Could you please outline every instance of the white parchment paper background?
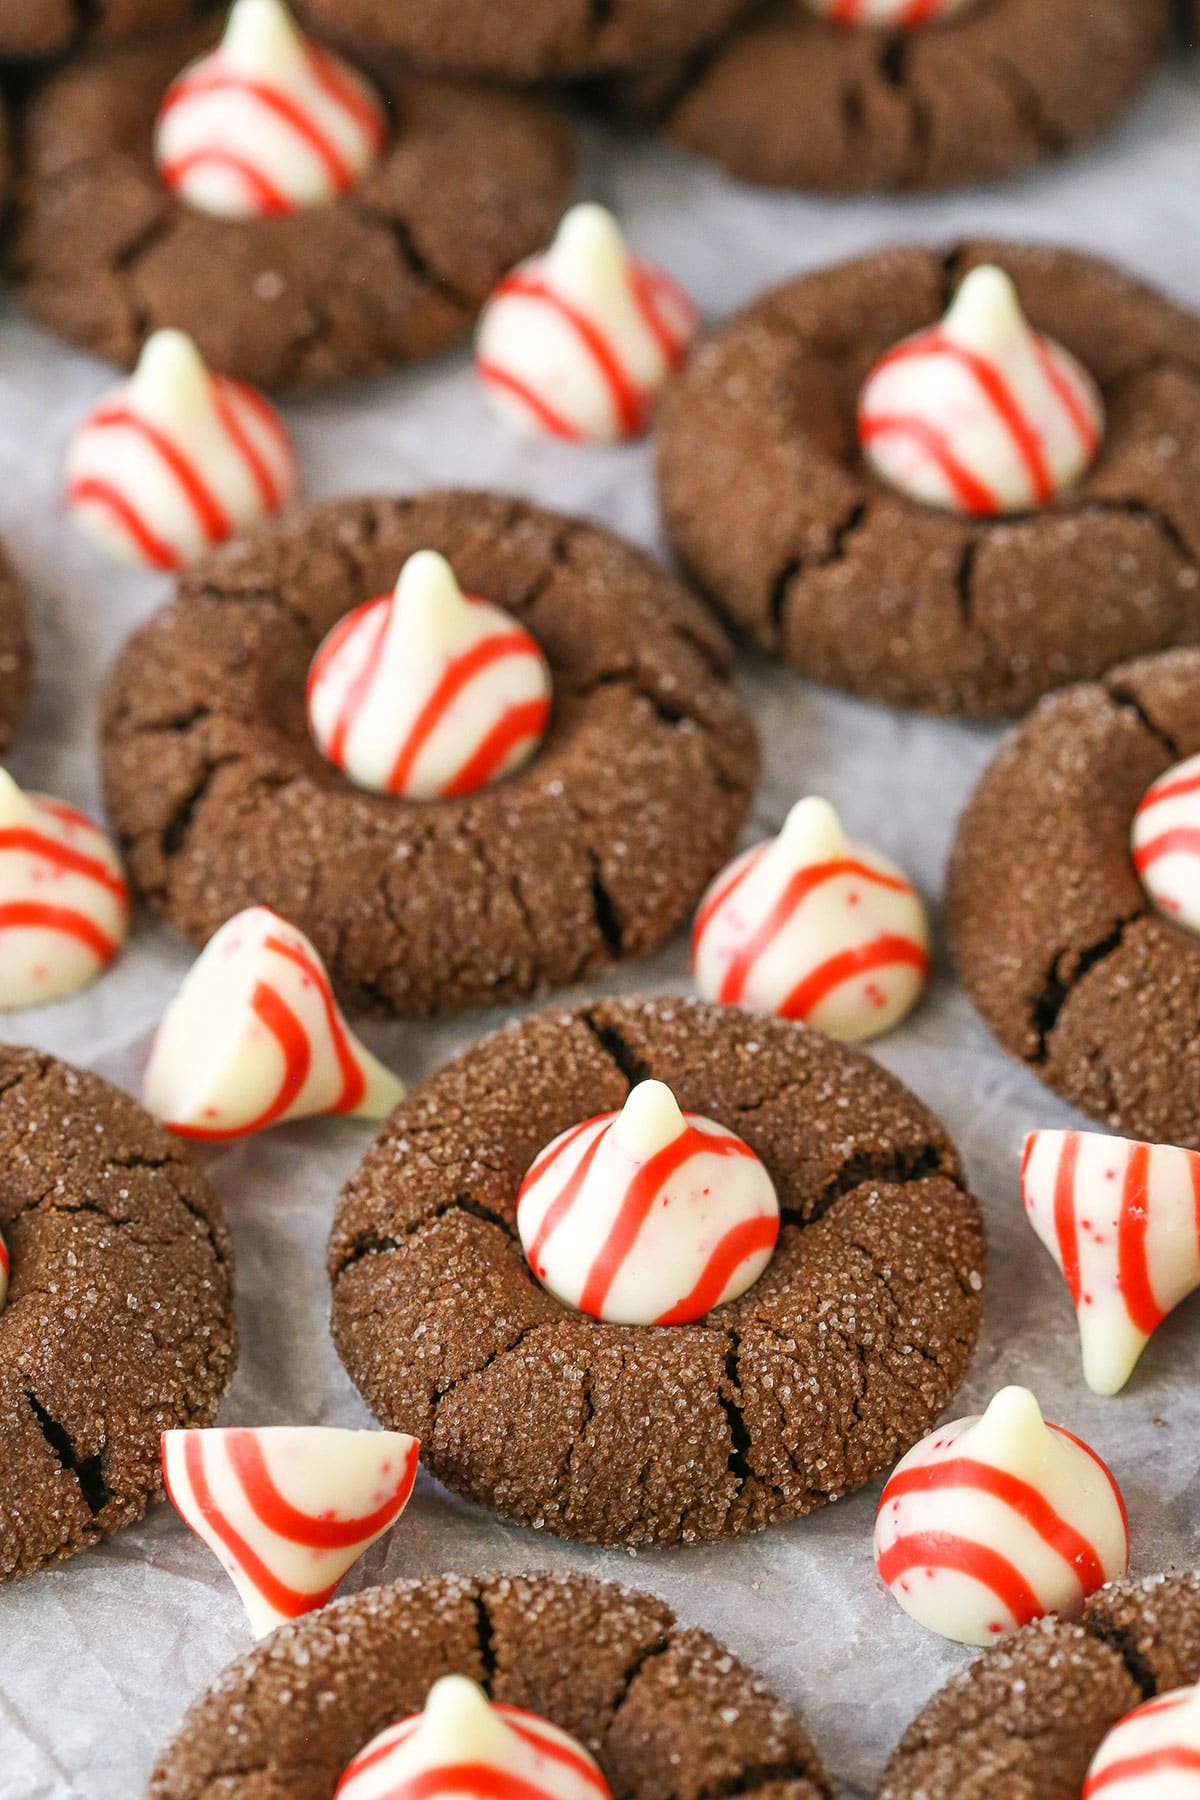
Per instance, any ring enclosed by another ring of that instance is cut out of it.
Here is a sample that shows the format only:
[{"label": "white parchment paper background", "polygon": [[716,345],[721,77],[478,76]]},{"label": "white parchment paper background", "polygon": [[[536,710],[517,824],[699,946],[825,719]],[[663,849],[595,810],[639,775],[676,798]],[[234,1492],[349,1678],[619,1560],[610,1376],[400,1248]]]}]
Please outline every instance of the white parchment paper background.
[{"label": "white parchment paper background", "polygon": [[[1093,152],[1051,172],[983,194],[916,201],[835,203],[755,192],[661,149],[621,147],[590,129],[583,189],[617,208],[636,244],[672,268],[713,321],[772,281],[893,239],[985,231],[1068,242],[1115,256],[1200,307],[1200,63],[1169,68],[1122,127]],[[574,1568],[647,1587],[723,1638],[802,1710],[844,1795],[867,1796],[907,1720],[966,1654],[915,1627],[875,1584],[869,1548],[877,1487],[791,1526],[734,1544],[641,1554],[581,1549],[505,1524],[443,1492],[424,1473],[401,1527],[350,1576],[347,1587],[446,1570]],[[969,1410],[1007,1380],[1032,1384],[1048,1413],[1086,1436],[1115,1467],[1130,1505],[1136,1571],[1200,1563],[1200,1301],[1184,1307],[1161,1328],[1124,1396],[1098,1401],[1084,1388],[1066,1288],[1020,1218],[1018,1148],[1028,1127],[1069,1122],[1071,1114],[995,1048],[950,975],[943,951],[929,999],[878,1053],[949,1125],[987,1208],[992,1260],[983,1340],[958,1410]],[[134,1800],[185,1706],[250,1641],[239,1602],[210,1555],[160,1503],[140,1527],[0,1595],[0,1800]],[[115,570],[64,529],[58,499],[63,443],[111,372],[58,346],[0,306],[0,529],[28,586],[38,647],[37,693],[12,766],[20,781],[96,809],[95,719],[100,681],[121,641],[168,593],[161,578]],[[329,1345],[323,1248],[335,1193],[370,1141],[369,1127],[322,1122],[284,1129],[204,1159],[227,1210],[237,1248],[242,1357],[222,1421],[366,1424],[367,1415]],[[661,548],[645,447],[598,452],[517,441],[486,414],[464,353],[428,369],[287,407],[312,495],[470,483],[518,491],[550,506],[591,513],[637,541]],[[844,810],[853,830],[897,858],[921,882],[939,929],[943,866],[956,814],[999,734],[891,713],[817,691],[766,665],[744,662],[740,679],[765,741],[765,774],[747,837],[775,828],[800,791],[820,790]],[[3,1034],[73,1059],[136,1091],[152,1028],[189,962],[188,950],[143,914],[124,957],[94,989],[56,1007],[2,1021]],[[413,1082],[502,1019],[495,1013],[367,1030],[372,1046]],[[604,991],[687,990],[683,940],[654,959],[619,972]]]}]

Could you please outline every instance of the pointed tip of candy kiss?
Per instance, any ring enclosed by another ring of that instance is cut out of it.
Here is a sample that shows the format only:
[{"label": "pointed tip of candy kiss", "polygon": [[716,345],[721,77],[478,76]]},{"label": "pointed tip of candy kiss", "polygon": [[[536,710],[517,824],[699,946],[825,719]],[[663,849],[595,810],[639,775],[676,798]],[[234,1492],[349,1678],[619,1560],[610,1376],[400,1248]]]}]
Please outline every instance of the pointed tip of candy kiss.
[{"label": "pointed tip of candy kiss", "polygon": [[389,631],[406,645],[419,645],[428,649],[454,646],[472,619],[471,604],[465,595],[449,562],[438,552],[423,549],[408,557],[397,580]]},{"label": "pointed tip of candy kiss", "polygon": [[272,69],[276,72],[277,58],[294,52],[301,43],[302,35],[293,14],[283,0],[235,0],[230,10],[222,40],[222,55],[231,66],[249,69]]},{"label": "pointed tip of candy kiss", "polygon": [[997,1392],[972,1430],[975,1443],[986,1441],[1005,1448],[1022,1447],[1040,1442],[1047,1428],[1038,1400],[1030,1389],[1017,1385],[1010,1385]]},{"label": "pointed tip of candy kiss", "polygon": [[32,811],[32,804],[11,773],[4,767],[0,766],[0,820],[10,824],[25,816]]},{"label": "pointed tip of candy kiss", "polygon": [[546,264],[563,293],[593,306],[607,294],[626,303],[631,257],[617,220],[607,209],[595,203],[580,203],[564,215],[545,258]]},{"label": "pointed tip of candy kiss", "polygon": [[818,796],[808,796],[796,802],[789,811],[777,841],[792,857],[806,861],[824,860],[840,853],[846,845],[845,834],[838,814],[830,803]]},{"label": "pointed tip of candy kiss", "polygon": [[645,1161],[674,1140],[686,1129],[686,1121],[671,1088],[659,1080],[647,1079],[633,1087],[614,1124],[615,1137],[623,1150],[636,1160]]},{"label": "pointed tip of candy kiss", "polygon": [[211,376],[196,344],[185,332],[174,328],[161,328],[146,339],[129,383],[129,391],[137,398],[141,410],[148,415],[173,419],[207,412],[211,406]]},{"label": "pointed tip of candy kiss", "polygon": [[958,287],[943,322],[943,333],[958,343],[979,348],[989,348],[1013,336],[1031,332],[1014,284],[1005,271],[994,265],[982,265],[970,271]]},{"label": "pointed tip of candy kiss", "polygon": [[1094,1320],[1080,1308],[1078,1316],[1083,1373],[1088,1388],[1099,1397],[1110,1398],[1119,1393],[1128,1382],[1149,1340],[1130,1324],[1121,1332],[1113,1332],[1111,1320]]},{"label": "pointed tip of candy kiss", "polygon": [[463,1742],[474,1742],[481,1731],[495,1725],[500,1733],[505,1729],[481,1687],[465,1676],[453,1674],[439,1678],[430,1689],[423,1710],[426,1718],[461,1735]]}]

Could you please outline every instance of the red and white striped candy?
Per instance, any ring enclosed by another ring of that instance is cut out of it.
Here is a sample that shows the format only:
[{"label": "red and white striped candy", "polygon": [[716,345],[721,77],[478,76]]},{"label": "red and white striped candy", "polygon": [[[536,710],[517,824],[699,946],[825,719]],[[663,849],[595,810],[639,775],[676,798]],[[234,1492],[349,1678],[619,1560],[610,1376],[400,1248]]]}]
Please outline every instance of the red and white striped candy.
[{"label": "red and white striped candy", "polygon": [[1171,920],[1194,932],[1200,932],[1200,754],[1181,761],[1151,785],[1135,812],[1131,841],[1135,868],[1154,906]]},{"label": "red and white striped candy", "polygon": [[226,218],[252,218],[289,213],[345,195],[382,152],[388,135],[385,115],[378,96],[354,69],[305,40],[282,0],[235,0],[220,46],[189,65],[167,91],[155,126],[154,153],[164,183],[192,208]]},{"label": "red and white striped candy", "polygon": [[1113,1395],[1124,1386],[1148,1340],[1164,1317],[1200,1285],[1200,1154],[1173,1146],[1153,1145],[1090,1132],[1042,1130],[1027,1136],[1022,1167],[1022,1195],[1029,1222],[1062,1271],[1075,1306],[1080,1331],[1085,1379],[1096,1394]]},{"label": "red and white striped candy", "polygon": [[22,792],[6,771],[0,770],[0,1010],[40,1004],[70,994],[90,982],[113,960],[128,934],[130,899],[120,858],[106,835],[88,817],[52,798]]},{"label": "red and white striped candy", "polygon": [[1082,1792],[1082,1800],[1200,1800],[1200,1687],[1188,1686],[1150,1700],[1121,1719],[1106,1736],[1091,1763]]},{"label": "red and white striped candy", "polygon": [[806,0],[810,10],[836,25],[893,28],[911,28],[953,17],[972,4],[974,0]]},{"label": "red and white striped candy", "polygon": [[962,1418],[931,1433],[899,1462],[883,1491],[873,1536],[878,1574],[907,1613],[929,1629],[955,1641],[981,1645],[1044,1614],[1078,1615],[1087,1595],[1128,1568],[1128,1526],[1123,1500],[1112,1474],[1090,1448],[1061,1427],[1044,1423],[1035,1397],[1025,1388],[1009,1387],[997,1394],[984,1414]]},{"label": "red and white striped candy", "polygon": [[915,500],[971,516],[1006,514],[1044,505],[1085,471],[1099,448],[1104,424],[1103,402],[1093,379],[1063,346],[1030,330],[1011,281],[1000,269],[984,265],[967,275],[941,325],[907,338],[877,363],[859,396],[858,430],[864,456],[881,480]]},{"label": "red and white striped candy", "polygon": [[807,798],[794,806],[779,836],[745,852],[717,877],[703,900],[693,928],[692,963],[695,981],[704,998],[804,1021],[846,1041],[857,1041],[887,1031],[916,1003],[929,973],[929,929],[921,898],[900,870],[882,855],[849,842],[832,807],[818,798]]},{"label": "red and white striped candy", "polygon": [[770,1261],[779,1233],[779,1208],[774,1186],[763,1164],[744,1142],[710,1119],[681,1112],[669,1087],[652,1079],[634,1087],[622,1112],[598,1116],[561,1134],[534,1160],[518,1195],[517,1226],[526,1256],[537,1278],[560,1300],[596,1318],[612,1323],[670,1325],[694,1320],[750,1288]]},{"label": "red and white striped candy", "polygon": [[447,561],[435,552],[419,552],[404,565],[395,592],[352,610],[325,638],[311,666],[307,695],[309,729],[321,753],[360,787],[420,800],[468,794],[514,771],[533,755],[550,721],[550,672],[536,640],[499,607],[463,594]]},{"label": "red and white striped candy", "polygon": [[263,517],[279,513],[298,491],[299,476],[291,445],[278,415],[255,390],[237,381],[209,373],[192,341],[182,332],[161,329],[148,339],[132,377],[105,397],[74,433],[66,457],[66,503],[75,522],[98,547],[114,557],[164,570],[179,568],[203,551],[234,536]]},{"label": "red and white striped candy", "polygon": [[7,1300],[10,1270],[10,1259],[8,1249],[1,1232],[0,1234],[0,1310],[2,1310]]},{"label": "red and white striped candy", "polygon": [[430,1796],[460,1797],[464,1800],[609,1800],[610,1790],[594,1760],[571,1736],[537,1716],[507,1705],[490,1703],[480,1688],[463,1676],[450,1675],[433,1684],[423,1712],[399,1722],[376,1737],[349,1764],[336,1791],[336,1800],[429,1800]]},{"label": "red and white striped candy", "polygon": [[697,330],[697,315],[687,296],[662,270],[632,259],[613,216],[597,205],[579,205],[567,213],[549,250],[517,267],[498,287],[480,316],[476,368],[498,413],[523,428],[574,441],[609,442],[639,436],[647,430],[654,396],[683,357]]},{"label": "red and white striped candy", "polygon": [[143,1103],[174,1132],[193,1139],[215,1141],[244,1137],[279,1123],[326,1113],[372,1119],[382,1118],[403,1098],[403,1085],[355,1038],[336,1003],[323,962],[308,938],[266,907],[253,907],[231,918],[210,940],[163,1017],[153,1045],[144,1080]]},{"label": "red and white striped candy", "polygon": [[230,1575],[242,1599],[256,1637],[327,1603],[344,1574],[365,1550],[395,1523],[407,1504],[415,1482],[419,1443],[405,1434],[311,1427],[168,1431],[162,1435],[162,1465],[167,1494],[181,1518],[209,1546]]}]

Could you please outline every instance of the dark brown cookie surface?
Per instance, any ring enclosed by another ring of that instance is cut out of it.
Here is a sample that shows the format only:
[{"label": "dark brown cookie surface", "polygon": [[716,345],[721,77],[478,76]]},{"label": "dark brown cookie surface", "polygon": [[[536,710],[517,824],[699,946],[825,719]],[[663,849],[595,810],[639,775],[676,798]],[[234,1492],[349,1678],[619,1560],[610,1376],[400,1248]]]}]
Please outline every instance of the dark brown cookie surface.
[{"label": "dark brown cookie surface", "polygon": [[3,1048],[0,1052],[0,1225],[12,1261],[8,1301],[0,1315],[0,1579],[12,1579],[63,1559],[140,1516],[150,1498],[162,1491],[158,1439],[166,1428],[211,1425],[235,1361],[231,1252],[218,1201],[185,1152],[133,1100],[97,1077],[30,1050]]},{"label": "dark brown cookie surface", "polygon": [[949,187],[995,180],[1067,151],[1101,131],[1128,105],[1161,55],[1169,33],[1170,0],[983,0],[944,23],[896,31],[840,27],[814,17],[805,0],[776,0],[704,57],[633,76],[617,93],[617,102],[687,147],[713,158],[746,180],[778,186],[850,192]]},{"label": "dark brown cookie surface", "polygon": [[[964,1375],[979,1327],[984,1253],[978,1205],[964,1190],[957,1155],[934,1117],[872,1060],[799,1025],[680,1000],[598,1003],[578,1012],[546,1012],[492,1035],[424,1084],[394,1113],[343,1194],[330,1241],[334,1339],[347,1369],[381,1421],[421,1436],[423,1460],[441,1481],[504,1514],[565,1536],[612,1543],[688,1542],[729,1536],[808,1511],[863,1484],[912,1446],[948,1403]],[[669,1082],[683,1108],[713,1117],[743,1137],[764,1161],[780,1196],[783,1226],[773,1262],[747,1294],[688,1327],[630,1328],[602,1324],[555,1301],[532,1276],[514,1231],[517,1190],[534,1156],[563,1129],[622,1104],[631,1084],[649,1075]]]},{"label": "dark brown cookie surface", "polygon": [[364,375],[437,352],[463,335],[492,287],[515,262],[545,242],[565,203],[574,164],[570,142],[559,119],[537,101],[409,77],[390,66],[373,70],[380,92],[389,103],[393,136],[381,160],[339,200],[284,216],[235,221],[213,218],[176,201],[159,177],[152,160],[152,123],[168,83],[206,39],[173,33],[152,43],[97,53],[70,66],[44,86],[27,111],[9,266],[13,284],[32,314],[59,336],[127,366],[151,331],[165,325],[188,330],[213,368],[263,386],[311,385]]},{"label": "dark brown cookie surface", "polygon": [[617,1800],[701,1800],[713,1794],[761,1794],[775,1800],[828,1800],[832,1792],[813,1746],[796,1716],[707,1632],[680,1628],[669,1608],[649,1596],[575,1575],[536,1574],[468,1579],[451,1576],[397,1584],[343,1600],[282,1629],[226,1670],[192,1709],[150,1779],[150,1800],[329,1800],[346,1765],[381,1729],[420,1709],[434,1681],[453,1672],[476,1680],[497,1700],[534,1712],[569,1732],[597,1758]]},{"label": "dark brown cookie surface", "polygon": [[[194,568],[178,597],[128,643],[110,682],[102,725],[106,798],[138,888],[182,933],[201,943],[231,914],[252,903],[270,904],[315,940],[344,996],[356,1007],[411,1014],[520,997],[654,947],[682,920],[733,847],[757,770],[754,734],[728,686],[729,648],[700,605],[647,558],[600,528],[495,496],[449,493],[399,501],[334,501]],[[358,790],[320,756],[306,731],[306,671],[321,638],[348,609],[393,587],[403,561],[422,548],[442,551],[465,587],[515,614],[538,640],[551,665],[555,711],[539,754],[515,777],[460,800],[414,803]]]},{"label": "dark brown cookie surface", "polygon": [[507,0],[500,6],[489,0],[345,0],[302,0],[302,12],[319,27],[348,39],[401,53],[413,66],[522,81],[581,76],[605,70],[635,67],[660,56],[689,55],[711,41],[748,9],[751,0],[602,0]]},{"label": "dark brown cookie surface", "polygon": [[191,20],[212,9],[213,0],[0,0],[0,58],[45,58],[63,54],[87,43],[102,43]]},{"label": "dark brown cookie surface", "polygon": [[1007,740],[985,772],[959,822],[948,873],[948,918],[952,950],[965,988],[1000,1043],[1050,1086],[1110,1129],[1136,1137],[1200,1148],[1200,938],[1153,911],[1133,865],[1129,842],[1134,812],[1148,786],[1175,763],[1200,750],[1200,649],[1184,649],[1115,669],[1103,683],[1081,686],[1049,698]]},{"label": "dark brown cookie surface", "polygon": [[[1200,636],[1200,320],[1103,262],[1067,251],[975,242],[940,256],[925,248],[898,248],[800,278],[769,292],[701,347],[662,399],[659,477],[664,520],[684,563],[740,630],[811,678],[895,704],[980,717],[1018,712],[1051,688],[1099,674],[1118,661]],[[1038,512],[1001,519],[967,519],[910,501],[872,476],[859,451],[855,415],[859,389],[875,360],[903,337],[937,321],[965,272],[983,262],[997,262],[1013,277],[1032,323],[1073,350],[1102,386],[1109,416],[1101,454],[1081,484]]]},{"label": "dark brown cookie surface", "polygon": [[4,553],[0,547],[0,752],[7,750],[13,741],[28,702],[33,659],[25,603],[16,577]]},{"label": "dark brown cookie surface", "polygon": [[1081,1627],[1048,1618],[1012,1634],[952,1678],[915,1719],[892,1756],[879,1791],[879,1800],[1078,1800],[1088,1766],[1109,1728],[1146,1698],[1200,1680],[1200,1576],[1192,1573],[1118,1582],[1091,1596]]}]

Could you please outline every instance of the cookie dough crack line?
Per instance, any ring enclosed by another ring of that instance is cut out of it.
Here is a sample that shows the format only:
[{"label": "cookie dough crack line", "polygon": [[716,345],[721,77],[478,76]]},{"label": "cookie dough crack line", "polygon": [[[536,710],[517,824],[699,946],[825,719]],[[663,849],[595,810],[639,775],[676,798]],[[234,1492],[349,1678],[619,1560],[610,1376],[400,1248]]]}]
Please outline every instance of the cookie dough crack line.
[{"label": "cookie dough crack line", "polygon": [[811,555],[795,553],[785,561],[769,583],[768,607],[774,641],[778,643],[783,631],[792,585],[813,570],[827,568],[846,560],[849,554],[849,546],[856,534],[869,523],[870,499],[859,497],[830,529],[828,546],[824,551]]},{"label": "cookie dough crack line", "polygon": [[75,1477],[83,1499],[93,1517],[97,1517],[114,1497],[104,1478],[102,1467],[103,1448],[83,1458],[79,1456],[70,1434],[43,1404],[31,1389],[25,1389],[26,1397],[43,1436],[64,1470]]},{"label": "cookie dough crack line", "polygon": [[[1140,909],[1117,920],[1103,937],[1077,951],[1068,945],[1057,952],[1039,994],[1035,996],[1030,1011],[1030,1027],[1037,1039],[1037,1047],[1028,1060],[1036,1067],[1044,1066],[1049,1060],[1052,1036],[1071,994],[1087,974],[1121,949],[1126,931],[1139,920],[1147,916],[1144,908]],[[1069,959],[1073,964],[1069,977],[1062,973],[1063,966]]]},{"label": "cookie dough crack line", "polygon": [[452,1214],[461,1214],[473,1217],[486,1224],[499,1228],[510,1241],[517,1242],[514,1224],[502,1215],[491,1211],[464,1192],[440,1203],[431,1211],[412,1221],[399,1230],[382,1235],[365,1234],[355,1242],[335,1268],[332,1279],[335,1285],[342,1275],[366,1257],[389,1253],[402,1248],[406,1241],[427,1227]]}]

